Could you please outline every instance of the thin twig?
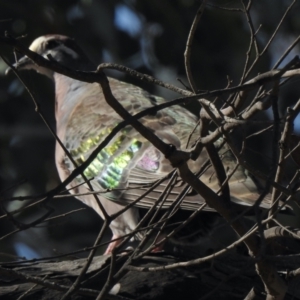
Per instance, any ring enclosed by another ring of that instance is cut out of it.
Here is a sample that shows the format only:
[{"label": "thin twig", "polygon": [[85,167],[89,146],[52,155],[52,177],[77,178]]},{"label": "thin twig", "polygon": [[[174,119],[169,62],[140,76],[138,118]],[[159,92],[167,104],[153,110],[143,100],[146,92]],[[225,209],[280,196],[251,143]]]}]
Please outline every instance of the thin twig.
[{"label": "thin twig", "polygon": [[245,76],[246,77],[248,76],[256,64],[260,57],[264,56],[263,55],[267,50],[274,39],[280,28],[288,13],[292,8],[297,1],[298,0],[293,0],[293,1],[289,6],[282,17],[269,40],[262,51],[259,54],[253,62],[249,69],[248,70]]},{"label": "thin twig", "polygon": [[196,85],[194,81],[191,69],[191,63],[190,61],[194,35],[198,24],[204,11],[206,4],[207,0],[203,0],[195,16],[187,39],[185,52],[184,53],[185,65],[185,69],[188,81],[193,92],[196,93],[197,89]]}]

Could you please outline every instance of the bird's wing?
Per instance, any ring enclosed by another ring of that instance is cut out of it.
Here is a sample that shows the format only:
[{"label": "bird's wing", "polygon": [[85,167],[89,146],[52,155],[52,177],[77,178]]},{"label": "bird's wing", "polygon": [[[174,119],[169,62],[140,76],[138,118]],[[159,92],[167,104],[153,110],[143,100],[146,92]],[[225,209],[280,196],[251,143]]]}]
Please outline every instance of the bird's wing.
[{"label": "bird's wing", "polygon": [[[92,183],[95,190],[105,192],[105,198],[126,205],[146,193],[136,206],[149,208],[161,195],[168,183],[167,179],[147,193],[148,189],[160,180],[166,177],[172,172],[173,168],[162,153],[130,126],[126,126],[117,133],[108,144],[99,152],[97,156],[84,172],[88,179],[93,177]],[[122,119],[105,101],[100,87],[96,84],[89,84],[87,96],[74,108],[66,126],[65,144],[78,165],[85,161],[93,151]],[[184,150],[189,137],[197,122],[197,117],[185,109],[179,106],[173,106],[142,118],[140,121],[166,143],[174,145],[178,149]],[[163,102],[162,98],[156,97],[133,85],[110,79],[110,84],[114,95],[127,111],[134,115],[144,109]],[[233,175],[229,182],[230,189],[233,196],[232,200],[241,204],[252,205],[258,196],[255,185],[251,178],[245,174],[243,169],[239,167],[237,172]],[[182,209],[194,210],[204,203],[204,199],[192,191],[178,178],[174,184],[172,189],[165,198],[163,207],[169,207],[184,191],[188,192],[181,205]],[[200,179],[215,191],[220,190],[212,166],[207,166]],[[194,172],[198,171],[207,159],[207,155],[203,152],[196,162],[188,162]],[[224,160],[225,169],[230,173],[235,166],[234,158]],[[66,156],[64,162],[68,169],[72,171],[74,167]],[[195,142],[198,133],[197,129],[190,137],[191,145]],[[78,178],[78,184],[83,180]],[[263,202],[263,207],[268,205]],[[206,210],[212,209],[206,206]]]}]

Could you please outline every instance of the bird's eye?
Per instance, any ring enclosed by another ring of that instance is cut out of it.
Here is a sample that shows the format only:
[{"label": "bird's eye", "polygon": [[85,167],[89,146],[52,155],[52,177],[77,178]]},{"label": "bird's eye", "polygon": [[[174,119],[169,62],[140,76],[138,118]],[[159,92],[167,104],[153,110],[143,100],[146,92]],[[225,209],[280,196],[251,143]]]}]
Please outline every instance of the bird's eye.
[{"label": "bird's eye", "polygon": [[48,49],[52,49],[58,46],[60,44],[55,40],[51,40],[47,41],[46,49],[47,48]]}]

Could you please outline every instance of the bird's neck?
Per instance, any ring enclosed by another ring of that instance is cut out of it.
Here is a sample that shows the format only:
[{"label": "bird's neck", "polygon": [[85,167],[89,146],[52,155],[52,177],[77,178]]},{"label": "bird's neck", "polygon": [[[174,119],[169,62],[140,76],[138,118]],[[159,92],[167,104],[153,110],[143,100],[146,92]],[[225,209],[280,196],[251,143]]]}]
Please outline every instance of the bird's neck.
[{"label": "bird's neck", "polygon": [[63,75],[62,74],[54,73],[55,91],[55,111],[57,126],[57,131],[59,135],[61,127],[62,129],[67,122],[69,118],[73,112],[76,106],[87,96],[88,90],[88,83],[82,82]]}]

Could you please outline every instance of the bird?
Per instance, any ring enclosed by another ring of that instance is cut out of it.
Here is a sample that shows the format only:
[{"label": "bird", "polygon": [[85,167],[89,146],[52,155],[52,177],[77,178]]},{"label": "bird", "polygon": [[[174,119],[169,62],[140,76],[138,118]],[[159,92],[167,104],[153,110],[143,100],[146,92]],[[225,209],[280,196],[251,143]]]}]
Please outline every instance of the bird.
[{"label": "bird", "polygon": [[[84,171],[85,178],[89,179],[94,191],[99,192],[98,197],[108,215],[117,213],[130,203],[141,197],[140,201],[120,215],[110,223],[112,238],[104,254],[109,254],[122,243],[122,238],[135,230],[141,217],[140,213],[141,209],[149,209],[158,198],[167,186],[167,180],[162,180],[170,175],[174,169],[166,157],[132,127],[128,125],[119,131],[103,149]],[[13,65],[19,70],[33,70],[53,80],[55,88],[55,107],[56,129],[57,136],[64,145],[77,165],[81,165],[114,128],[123,120],[106,102],[100,85],[76,80],[38,65],[27,56],[23,56]],[[182,106],[175,105],[148,115],[140,119],[141,123],[153,132],[166,143],[173,145],[176,149],[188,151],[190,146],[186,148],[187,144],[194,145],[200,134],[194,129],[198,121],[198,117]],[[83,71],[93,71],[97,68],[89,59],[73,38],[57,34],[51,34],[37,37],[28,48],[47,59],[54,60],[66,68]],[[229,182],[230,193],[232,202],[246,206],[252,206],[259,195],[259,187],[251,175],[240,165],[236,168],[236,160],[227,148],[221,154],[224,167],[228,175],[236,169]],[[168,101],[162,98],[151,94],[137,86],[109,77],[109,82],[113,95],[130,114],[134,115],[146,109]],[[205,200],[192,190],[188,190],[186,185],[178,175],[171,191],[165,198],[161,206],[166,210],[186,189],[186,194],[178,210],[192,212],[204,204]],[[93,209],[104,219],[103,213],[89,187],[85,184],[82,176],[78,176],[69,184],[70,191],[81,201]],[[60,178],[63,182],[76,167],[57,141],[55,148],[55,161]],[[214,191],[218,191],[220,187],[212,166],[208,164],[199,178]],[[201,154],[195,161],[190,160],[188,164],[192,172],[197,173],[207,161],[208,156],[204,149]],[[265,208],[270,207],[270,200],[267,196],[260,205]],[[210,214],[215,211],[206,205],[203,210]],[[151,191],[142,197],[149,187],[159,182]],[[140,239],[139,233],[134,238]]]}]

